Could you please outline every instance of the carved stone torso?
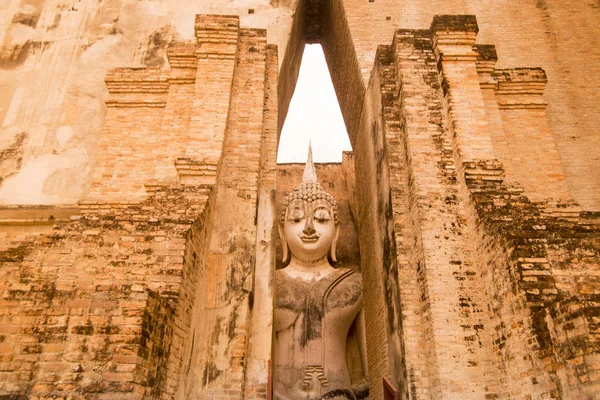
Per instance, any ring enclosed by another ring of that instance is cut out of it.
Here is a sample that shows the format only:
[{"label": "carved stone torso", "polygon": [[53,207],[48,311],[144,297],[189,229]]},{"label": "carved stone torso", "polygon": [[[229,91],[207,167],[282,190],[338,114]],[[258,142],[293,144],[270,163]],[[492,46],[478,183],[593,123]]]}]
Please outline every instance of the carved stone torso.
[{"label": "carved stone torso", "polygon": [[310,399],[326,393],[334,389],[349,387],[351,383],[346,360],[346,341],[349,329],[362,307],[362,278],[360,274],[349,268],[334,269],[325,276],[308,280],[292,277],[285,269],[276,271],[275,351],[275,375],[274,390],[276,399]]}]

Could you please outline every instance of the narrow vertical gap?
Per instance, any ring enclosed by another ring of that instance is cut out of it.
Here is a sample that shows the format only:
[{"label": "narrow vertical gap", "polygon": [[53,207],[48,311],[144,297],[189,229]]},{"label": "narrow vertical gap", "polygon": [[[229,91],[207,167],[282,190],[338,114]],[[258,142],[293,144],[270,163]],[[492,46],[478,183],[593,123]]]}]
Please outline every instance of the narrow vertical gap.
[{"label": "narrow vertical gap", "polygon": [[305,162],[309,140],[312,144],[315,162],[341,162],[343,151],[352,150],[349,138],[322,48],[320,44],[306,44],[304,51],[297,83],[282,130],[279,145],[277,163]]}]

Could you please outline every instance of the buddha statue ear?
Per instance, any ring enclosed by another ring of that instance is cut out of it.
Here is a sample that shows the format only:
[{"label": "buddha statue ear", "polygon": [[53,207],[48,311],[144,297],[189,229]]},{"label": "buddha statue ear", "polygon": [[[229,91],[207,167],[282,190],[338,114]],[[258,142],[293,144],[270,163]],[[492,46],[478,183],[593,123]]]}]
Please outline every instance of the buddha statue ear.
[{"label": "buddha statue ear", "polygon": [[336,253],[336,246],[339,234],[339,224],[336,224],[336,226],[334,236],[331,244],[330,251],[330,255],[331,261],[336,262],[337,262]]},{"label": "buddha statue ear", "polygon": [[281,241],[282,247],[282,254],[283,252],[282,258],[282,262],[285,263],[287,262],[289,255],[289,251],[288,247],[287,242],[284,235],[283,228],[281,224],[278,225],[278,230]]}]

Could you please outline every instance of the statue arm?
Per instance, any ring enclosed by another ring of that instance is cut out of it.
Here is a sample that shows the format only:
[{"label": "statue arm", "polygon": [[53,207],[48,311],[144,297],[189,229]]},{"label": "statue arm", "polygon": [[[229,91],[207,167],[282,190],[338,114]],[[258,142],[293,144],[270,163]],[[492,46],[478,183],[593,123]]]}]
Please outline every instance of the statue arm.
[{"label": "statue arm", "polygon": [[368,371],[367,354],[366,331],[364,312],[364,310],[362,307],[357,316],[356,325],[356,331],[361,361],[364,379],[368,381]]}]

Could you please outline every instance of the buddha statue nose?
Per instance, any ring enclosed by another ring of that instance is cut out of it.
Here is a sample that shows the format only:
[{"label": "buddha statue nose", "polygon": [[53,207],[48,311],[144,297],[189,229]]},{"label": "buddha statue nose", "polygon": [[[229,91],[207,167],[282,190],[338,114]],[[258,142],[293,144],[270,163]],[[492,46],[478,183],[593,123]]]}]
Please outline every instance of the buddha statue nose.
[{"label": "buddha statue nose", "polygon": [[312,218],[307,218],[306,221],[303,232],[304,235],[311,236],[316,233],[316,231],[314,227],[313,220]]}]

